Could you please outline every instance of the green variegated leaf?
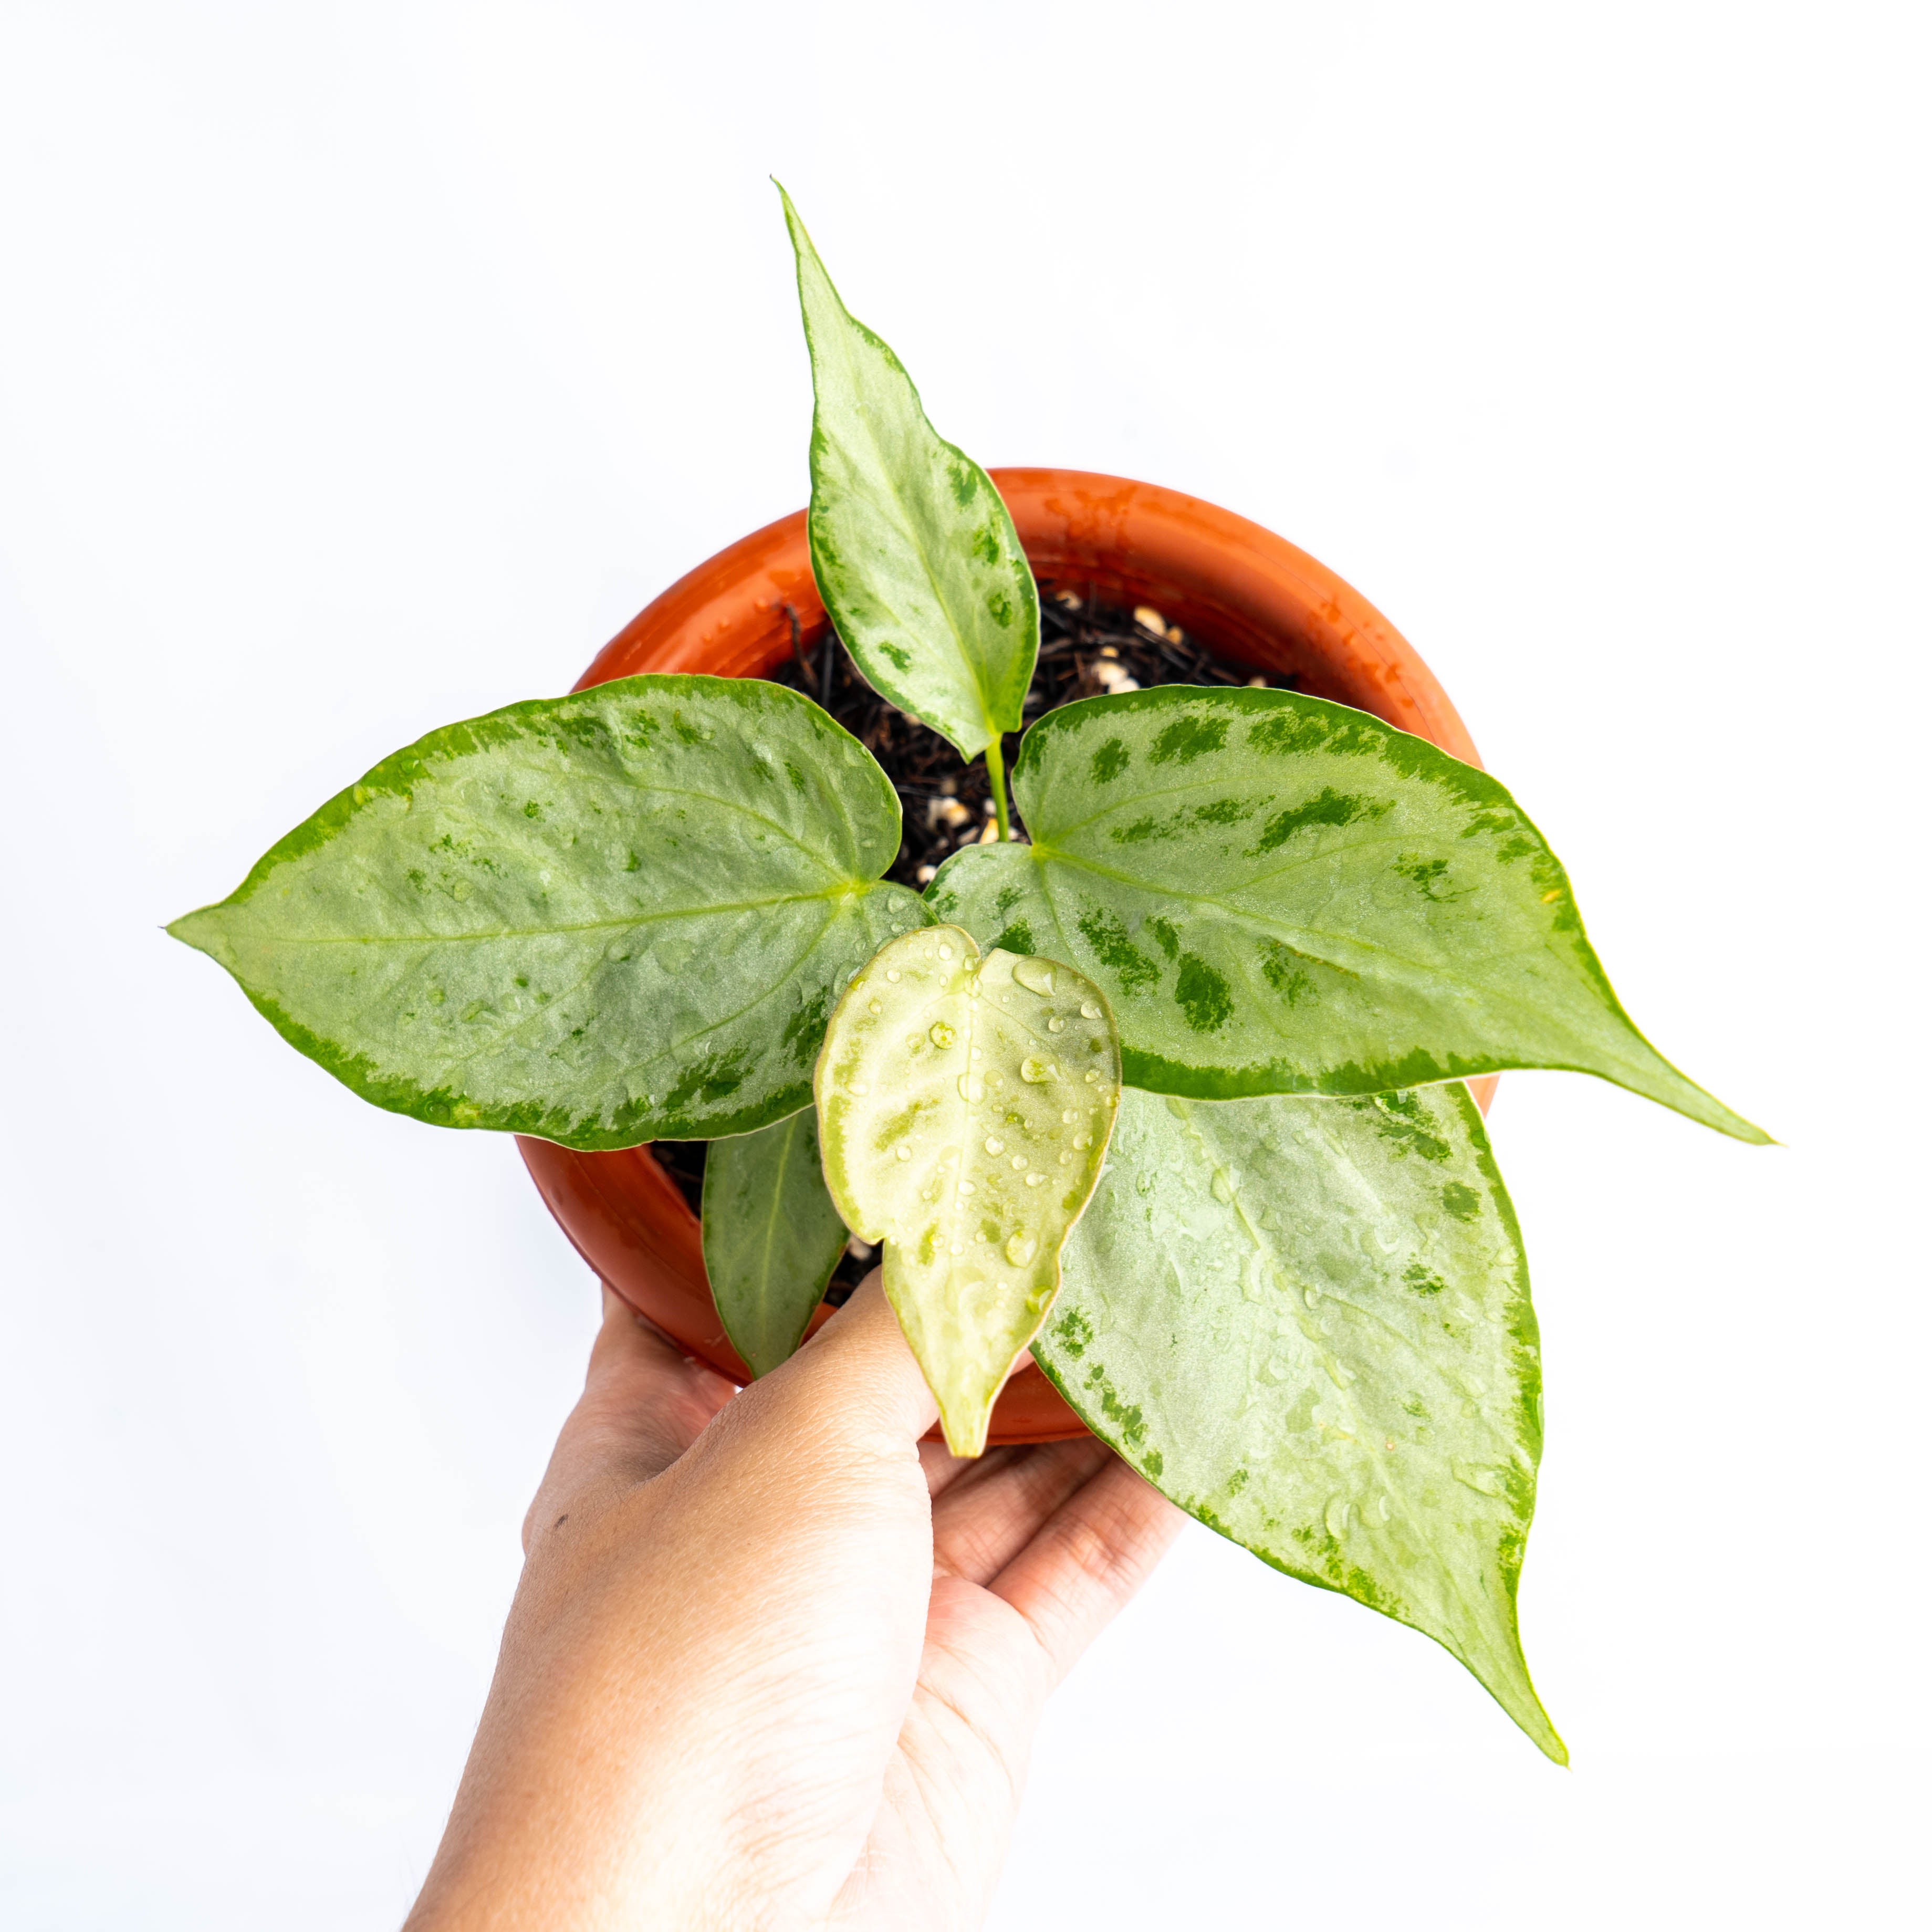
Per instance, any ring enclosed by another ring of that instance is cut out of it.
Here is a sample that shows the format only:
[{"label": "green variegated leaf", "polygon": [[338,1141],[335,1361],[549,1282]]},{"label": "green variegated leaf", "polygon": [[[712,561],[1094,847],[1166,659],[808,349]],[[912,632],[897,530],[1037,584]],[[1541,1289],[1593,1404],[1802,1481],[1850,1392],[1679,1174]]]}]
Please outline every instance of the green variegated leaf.
[{"label": "green variegated leaf", "polygon": [[1588,942],[1562,866],[1505,789],[1487,775],[1364,712],[1284,691],[1166,687],[1072,704],[1041,718],[1024,740],[1013,782],[1032,844],[974,847],[950,859],[927,892],[933,910],[989,944],[1069,958],[1106,988],[1121,1030],[1126,1078],[1138,1087],[1212,1100],[1275,1093],[1364,1094],[1523,1066],[1593,1072],[1748,1142],[1768,1138],[1680,1074],[1651,1048],[1622,1010]]},{"label": "green variegated leaf", "polygon": [[866,750],[808,699],[773,684],[694,676],[643,676],[444,728],[386,760],[268,850],[229,899],[178,920],[169,930],[219,961],[288,1040],[370,1101],[440,1125],[514,1130],[588,1150],[751,1131],[808,1103],[810,1072],[837,990],[883,940],[927,920],[918,898],[880,877],[898,851],[901,813],[892,787]]},{"label": "green variegated leaf", "polygon": [[1093,1191],[1105,1154],[1120,1094],[1118,1040],[1104,1000],[1092,982],[1058,963],[994,951],[982,958],[968,934],[944,926],[895,939],[853,980],[832,1016],[814,1078],[826,1182],[845,1222],[868,1241],[884,1241],[884,1286],[935,1398],[952,1453],[976,1456],[983,1449],[992,1405],[1013,1361],[1035,1334],[1060,1285],[1061,1248]]},{"label": "green variegated leaf", "polygon": [[1558,1762],[1567,1756],[1532,1688],[1517,1641],[1516,1587],[1533,1507],[1542,1430],[1538,1333],[1516,1220],[1467,1090],[1459,1084],[1353,1100],[1268,1100],[1216,1104],[1128,1093],[1106,1175],[1066,1254],[1064,1290],[1034,1352],[1084,1420],[1185,1510],[1291,1575],[1341,1592],[1437,1639],[1470,1669],[1535,1742]]},{"label": "green variegated leaf", "polygon": [[847,1231],[827,1192],[821,1172],[815,1112],[809,1107],[752,1134],[713,1141],[706,1152],[701,1204],[703,1253],[714,1301],[729,1340],[756,1377],[768,1372],[795,1352],[847,1243]]},{"label": "green variegated leaf", "polygon": [[997,760],[1000,732],[1018,730],[1037,653],[1040,622],[1036,584],[1005,506],[983,470],[931,428],[912,382],[890,347],[846,311],[788,196],[784,209],[796,255],[798,286],[815,388],[808,532],[814,576],[838,632],[866,680],[887,699],[945,736],[968,759],[985,751]]}]

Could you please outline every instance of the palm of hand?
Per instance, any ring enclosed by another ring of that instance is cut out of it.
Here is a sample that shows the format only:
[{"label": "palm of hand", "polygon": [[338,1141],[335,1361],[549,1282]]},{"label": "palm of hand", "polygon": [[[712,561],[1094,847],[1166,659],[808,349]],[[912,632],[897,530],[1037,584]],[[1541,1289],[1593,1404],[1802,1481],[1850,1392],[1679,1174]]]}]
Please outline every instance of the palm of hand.
[{"label": "palm of hand", "polygon": [[832,1926],[904,1932],[982,1923],[1003,1862],[1040,1708],[1054,1683],[1142,1580],[1175,1532],[1178,1514],[1093,1440],[993,1452],[970,1464],[918,1442],[933,1407],[877,1288],[866,1289],[795,1360],[740,1396],[609,1300],[584,1399],[567,1424],[526,1527],[530,1554],[490,1703],[445,1844],[412,1927],[488,1925]]}]

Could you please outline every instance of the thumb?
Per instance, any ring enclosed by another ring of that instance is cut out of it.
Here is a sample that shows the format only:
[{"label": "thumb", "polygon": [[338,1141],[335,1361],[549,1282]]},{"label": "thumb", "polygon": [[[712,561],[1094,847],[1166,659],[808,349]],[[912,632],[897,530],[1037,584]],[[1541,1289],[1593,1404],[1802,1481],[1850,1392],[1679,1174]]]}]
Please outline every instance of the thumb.
[{"label": "thumb", "polygon": [[880,1271],[874,1268],[838,1312],[789,1360],[747,1388],[733,1406],[734,1418],[791,1436],[800,1450],[840,1460],[853,1454],[910,1452],[938,1418],[938,1407],[883,1291]]}]

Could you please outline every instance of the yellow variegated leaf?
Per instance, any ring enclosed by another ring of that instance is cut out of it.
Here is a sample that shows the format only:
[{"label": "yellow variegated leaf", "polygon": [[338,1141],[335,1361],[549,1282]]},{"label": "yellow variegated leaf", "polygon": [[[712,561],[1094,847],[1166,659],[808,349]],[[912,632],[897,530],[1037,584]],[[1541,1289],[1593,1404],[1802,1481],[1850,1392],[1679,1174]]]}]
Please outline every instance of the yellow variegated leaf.
[{"label": "yellow variegated leaf", "polygon": [[1060,963],[995,950],[984,956],[963,929],[938,926],[887,943],[853,980],[832,1015],[814,1077],[825,1180],[842,1218],[866,1240],[884,1242],[884,1288],[939,1406],[948,1444],[957,1455],[976,1455],[983,1449],[992,1405],[1012,1363],[1037,1331],[1059,1288],[1060,1251],[1098,1180],[1120,1097],[1118,1040],[1106,1000],[1093,982]]}]

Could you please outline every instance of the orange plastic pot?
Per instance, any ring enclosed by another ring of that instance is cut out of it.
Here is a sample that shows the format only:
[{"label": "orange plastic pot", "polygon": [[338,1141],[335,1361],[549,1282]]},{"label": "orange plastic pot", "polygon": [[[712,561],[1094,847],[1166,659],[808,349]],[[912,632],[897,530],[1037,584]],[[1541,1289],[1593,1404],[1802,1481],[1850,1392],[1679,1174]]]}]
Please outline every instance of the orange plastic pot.
[{"label": "orange plastic pot", "polygon": [[[1219,656],[1296,677],[1298,689],[1364,710],[1473,764],[1479,761],[1466,730],[1435,677],[1391,624],[1348,585],[1296,547],[1244,518],[1176,491],[1099,474],[1023,467],[990,472],[1013,516],[1020,539],[1040,580],[1120,605],[1150,604]],[[586,1263],[621,1296],[698,1358],[742,1383],[748,1371],[724,1337],[706,1278],[698,1220],[647,1148],[590,1154],[524,1138],[520,1150],[545,1202]],[[599,652],[578,687],[648,671],[766,675],[790,654],[794,617],[808,650],[827,626],[808,561],[805,512],[799,512],[741,539],[668,589]],[[1029,1361],[1008,1384],[996,1408],[989,1438],[996,1444],[1060,1440],[1084,1431],[1037,1368]]]}]

